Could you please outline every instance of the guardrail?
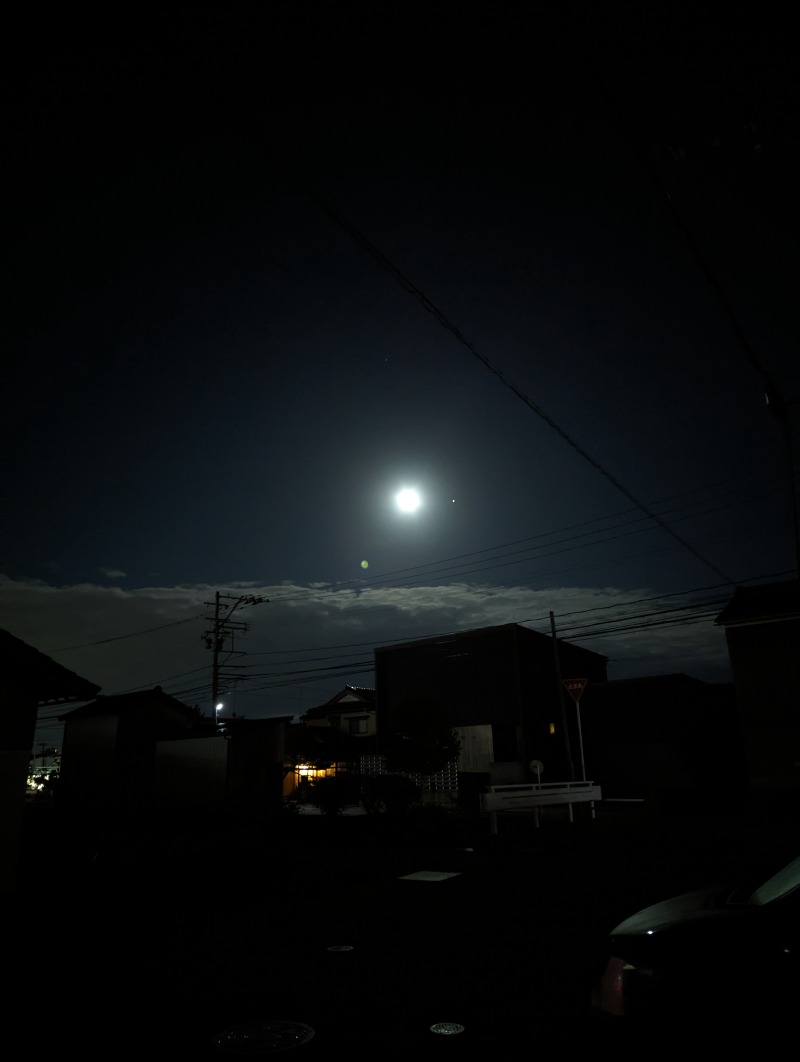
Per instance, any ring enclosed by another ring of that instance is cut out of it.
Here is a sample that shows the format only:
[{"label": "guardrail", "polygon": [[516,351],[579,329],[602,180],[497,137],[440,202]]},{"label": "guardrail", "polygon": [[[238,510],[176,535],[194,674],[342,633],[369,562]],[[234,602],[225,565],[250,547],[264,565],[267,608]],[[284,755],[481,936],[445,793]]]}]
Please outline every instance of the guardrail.
[{"label": "guardrail", "polygon": [[570,822],[574,822],[573,803],[591,803],[591,816],[595,817],[594,801],[601,799],[601,787],[590,781],[571,782],[535,783],[526,784],[489,786],[480,795],[481,810],[489,813],[492,833],[497,834],[497,813],[503,811],[532,809],[534,813],[535,825],[539,826],[539,807],[567,804]]}]

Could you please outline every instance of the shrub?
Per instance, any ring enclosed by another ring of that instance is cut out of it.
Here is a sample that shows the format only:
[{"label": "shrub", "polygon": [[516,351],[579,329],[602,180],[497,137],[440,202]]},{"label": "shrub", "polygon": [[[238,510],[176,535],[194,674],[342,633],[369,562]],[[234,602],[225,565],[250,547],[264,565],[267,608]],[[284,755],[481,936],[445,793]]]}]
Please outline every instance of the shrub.
[{"label": "shrub", "polygon": [[313,803],[317,804],[322,814],[335,815],[341,813],[348,801],[352,785],[351,780],[343,774],[319,778],[311,783],[311,799]]},{"label": "shrub", "polygon": [[421,787],[410,778],[401,774],[377,774],[366,777],[362,784],[361,796],[362,802],[367,812],[373,814],[405,815],[421,798]]}]

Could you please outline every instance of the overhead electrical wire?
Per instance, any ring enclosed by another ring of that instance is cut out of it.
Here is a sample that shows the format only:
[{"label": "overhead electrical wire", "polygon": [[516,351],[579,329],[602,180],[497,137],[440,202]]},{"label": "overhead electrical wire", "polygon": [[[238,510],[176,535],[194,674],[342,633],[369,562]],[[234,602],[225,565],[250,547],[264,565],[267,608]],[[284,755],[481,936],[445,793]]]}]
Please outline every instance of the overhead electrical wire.
[{"label": "overhead electrical wire", "polygon": [[[563,624],[572,615],[584,615],[591,612],[614,609],[621,610],[636,604],[662,600],[691,593],[704,593],[710,590],[718,590],[728,584],[658,595],[633,602],[615,603],[563,614],[560,618],[560,636],[575,642],[615,633],[640,633],[656,627],[661,628],[699,622],[717,614],[729,598],[724,596],[703,599],[692,603],[640,612],[627,613],[588,623]],[[313,682],[315,674],[324,679],[346,670],[349,675],[374,673],[374,655],[370,663],[366,664],[367,651],[355,654],[346,654],[349,660],[324,667],[277,670],[271,674],[258,672],[236,683],[236,688],[249,693]],[[385,640],[347,645],[309,648],[307,653],[336,648],[376,648],[405,643],[403,638],[394,643]],[[464,632],[452,631],[426,636],[424,638],[449,638]],[[528,625],[538,622],[543,627],[546,622],[545,616],[534,620],[518,620],[519,624]],[[284,668],[284,662],[275,662],[275,669]]]},{"label": "overhead electrical wire", "polygon": [[320,193],[297,175],[297,184],[331,219],[348,233],[373,259],[379,266],[392,276],[402,289],[413,297],[483,365],[486,369],[553,430],[574,450],[642,512],[705,566],[731,586],[736,581],[698,551],[672,528],[655,512],[635,495],[596,458],[583,447],[558,423],[513,383],[479,350],[425,293],[413,282],[373,243]]},{"label": "overhead electrical wire", "polygon": [[701,249],[698,241],[665,182],[656,171],[651,159],[651,152],[646,149],[632,130],[630,122],[622,116],[628,111],[621,106],[593,59],[585,59],[597,92],[595,97],[604,100],[608,113],[613,114],[623,139],[635,156],[642,169],[659,193],[666,209],[685,242],[689,255],[708,286],[734,339],[750,366],[759,377],[767,408],[779,423],[783,433],[790,495],[796,565],[796,574],[800,577],[800,513],[798,506],[796,483],[796,464],[793,442],[794,429],[791,421],[790,406],[800,403],[800,396],[788,397],[781,389],[750,340],[734,307],[734,303]]},{"label": "overhead electrical wire", "polygon": [[[723,598],[711,609],[706,601],[695,606],[699,611],[691,612],[687,609],[676,609],[655,610],[644,620],[631,621],[624,615],[597,624],[594,630],[590,624],[574,630],[568,626],[560,627],[559,636],[576,643],[589,639],[620,634],[645,634],[652,629],[660,629],[704,622],[717,615],[727,598]],[[242,678],[231,684],[231,689],[247,694],[262,693],[268,690],[300,685],[307,686],[345,672],[349,676],[374,674],[374,654],[361,653],[354,659],[320,668],[309,669],[295,668],[288,671],[277,671],[271,675],[260,673]],[[172,696],[207,695],[210,689],[209,684],[175,692]],[[418,637],[411,640],[423,640],[458,636],[462,631],[452,631]],[[373,645],[383,647],[404,643],[408,639],[398,639],[396,643],[385,639]],[[525,625],[530,621],[511,621]],[[774,573],[782,576],[788,573]]]},{"label": "overhead electrical wire", "polygon": [[[626,516],[638,511],[634,508],[617,511],[525,538],[511,541],[426,563],[378,574],[370,578],[367,590],[385,584],[395,587],[399,585],[396,577],[419,572],[418,578],[432,579],[453,578],[454,568],[440,567],[458,561],[474,565],[460,573],[467,575],[499,567],[555,555],[581,548],[581,545],[591,546],[652,529],[647,527],[587,543],[579,543],[580,539],[602,534],[634,524],[644,517],[615,523],[607,527],[564,538],[565,533]],[[112,637],[62,647],[47,651],[51,653],[67,652],[109,644],[161,631],[208,618],[207,608],[188,617],[157,626],[140,629]],[[501,552],[515,546],[528,546],[513,552],[518,555],[546,549],[558,543],[578,542],[578,545],[568,545],[561,549],[517,560],[502,560],[513,554]],[[279,592],[273,594],[272,600],[275,604],[309,600],[317,596],[314,591],[305,591],[301,593],[291,592],[283,595]],[[685,519],[708,515],[739,504],[735,500],[700,513],[688,513],[678,519]],[[365,580],[359,579],[332,584],[338,590],[364,588]],[[667,514],[678,514],[706,502],[702,499],[696,502],[688,502],[666,510]],[[650,504],[655,506],[684,497],[681,493]],[[722,497],[742,494],[742,487],[725,492]],[[318,591],[320,597],[331,591],[330,586]],[[475,567],[482,562],[480,558],[497,563]],[[749,493],[744,500],[752,501],[755,496]],[[411,588],[412,582],[404,582],[404,586]],[[141,688],[150,688],[151,684],[144,684]],[[166,682],[180,675],[161,680]],[[696,495],[697,489],[686,493]],[[557,541],[542,542],[543,538]],[[494,558],[487,554],[498,554]],[[763,493],[760,497],[771,496]]]},{"label": "overhead electrical wire", "polygon": [[[675,597],[723,589],[726,583],[682,591],[676,591],[624,602],[616,602],[561,614],[559,635],[577,643],[586,639],[621,633],[645,633],[649,630],[700,622],[718,614],[720,609],[729,599],[728,595],[706,598],[687,605],[619,615],[588,623],[568,624],[569,617],[596,612],[624,609],[651,601],[655,602]],[[357,654],[343,654],[346,661],[319,668],[295,668],[270,674],[258,672],[233,681],[232,687],[249,694],[266,690],[313,683],[346,671],[349,675],[374,674],[374,649],[404,643],[409,639],[383,640],[312,647],[302,650],[275,650],[263,655],[281,655],[342,649],[367,649]],[[172,695],[177,697],[206,694],[210,691],[210,682],[176,691]],[[455,637],[464,631],[449,631],[416,637],[412,640]],[[530,626],[537,624],[545,627],[546,617],[508,621]],[[792,573],[784,571],[764,574],[758,578],[772,580]],[[275,664],[276,669],[285,666],[285,662],[280,661]],[[251,685],[256,680],[263,680],[257,685]]]},{"label": "overhead electrical wire", "polygon": [[85,643],[48,650],[49,653],[67,652],[101,645],[124,640],[146,634],[153,633],[192,622],[206,615],[205,611],[195,615],[154,627],[137,630],[120,635]]},{"label": "overhead electrical wire", "polygon": [[[584,521],[550,532],[544,532],[530,538],[517,540],[481,550],[446,558],[425,564],[378,574],[368,580],[356,579],[334,584],[336,589],[361,588],[371,589],[386,583],[393,586],[397,585],[397,576],[420,572],[418,579],[454,578],[454,568],[439,567],[450,562],[463,560],[473,567],[463,567],[457,574],[469,575],[498,567],[525,562],[525,560],[536,560],[581,548],[581,544],[569,546],[519,560],[504,561],[499,558],[514,554],[500,553],[498,557],[487,557],[486,554],[504,550],[511,546],[520,545],[559,535],[563,536],[564,532],[609,520],[628,514],[636,510],[624,510],[617,513]],[[618,528],[629,526],[643,519],[639,516],[636,520],[626,521],[568,538],[561,537],[557,542],[573,542],[591,535],[605,534]],[[290,591],[282,596],[279,591],[272,596],[273,603],[308,599],[315,595],[306,591],[299,593]],[[679,518],[684,519],[706,516],[730,508],[737,503],[733,502],[727,505],[718,505],[701,513],[692,513]],[[649,526],[587,544],[595,545],[654,529]],[[517,555],[546,549],[558,543],[543,543],[515,551]],[[485,564],[478,560],[470,561],[470,558],[478,558],[483,553],[482,561],[495,561],[499,563]],[[330,592],[331,586],[319,589],[319,595],[323,596]],[[690,506],[681,506],[669,510],[668,513],[676,513]],[[760,494],[761,499],[770,494]],[[754,500],[752,495],[747,500]],[[414,584],[405,582],[409,586]]]},{"label": "overhead electrical wire", "polygon": [[[472,568],[466,569],[461,574],[475,575],[477,572],[508,565],[524,563],[531,560],[538,560],[545,556],[551,556],[624,537],[651,529],[646,527],[611,536],[606,535],[609,531],[630,526],[641,520],[642,516],[632,520],[624,520],[610,526],[598,528],[565,538],[563,533],[602,523],[629,515],[636,510],[623,510],[600,517],[570,525],[566,527],[538,534],[527,539],[520,539],[460,555],[443,559],[439,561],[382,574],[371,580],[369,589],[376,583],[384,582],[400,589],[412,587],[414,582],[424,578],[429,583],[432,579],[453,578],[454,566],[437,569],[435,566],[462,559],[472,564]],[[77,646],[67,647],[63,650],[92,647],[157,632],[208,617],[206,609],[190,617],[153,627],[132,632],[109,639],[102,639]],[[316,681],[310,676],[319,674],[323,676],[359,665],[355,673],[365,673],[372,670],[371,666],[360,667],[365,662],[359,659],[345,664],[335,664],[328,668],[306,669],[292,672],[292,685],[297,681],[295,675],[306,676],[306,681]],[[295,654],[324,651],[330,649],[357,648],[361,645],[376,646],[376,642],[370,643],[358,643],[347,646],[326,646],[313,649],[275,650],[264,652],[247,652],[247,657],[260,656]],[[210,669],[210,663],[207,668],[201,668],[160,679],[156,682],[146,683],[123,692],[134,692],[135,690],[152,688],[155,684],[165,686],[185,676]],[[684,512],[684,519],[708,514],[708,509],[701,513],[685,513],[700,504],[707,504],[703,498],[699,501],[671,507],[670,513]],[[282,598],[279,593],[272,598],[276,603],[313,599],[315,595],[305,592],[301,594],[289,594]],[[232,680],[239,689],[243,684],[253,691],[251,684],[254,679],[266,677],[258,674],[245,676]],[[211,684],[209,683],[181,690],[180,694],[197,693],[206,693]],[[410,575],[415,572],[421,572],[428,568],[427,573],[419,575],[416,580],[407,578],[398,588],[397,575]],[[336,589],[345,589],[349,586],[360,589],[363,585],[363,580],[354,580],[350,583],[336,584]],[[541,551],[559,543],[575,543],[546,553],[539,552],[538,556],[531,556],[536,551]],[[623,605],[597,606],[587,611],[594,611],[599,608],[607,608],[630,607],[633,603],[627,602]],[[520,546],[526,543],[534,543],[526,549],[520,549],[505,553],[500,552],[514,546]],[[715,512],[739,503],[735,500],[713,507]],[[383,606],[371,607],[371,615],[379,610],[390,611],[394,606]],[[494,562],[476,567],[482,554],[484,559]],[[727,491],[725,497],[741,494],[741,490]],[[678,495],[654,504],[661,504],[682,497]],[[658,600],[667,595],[657,595],[653,598],[639,600]],[[595,542],[580,541],[595,535]],[[518,558],[509,560],[501,559],[515,554]],[[542,622],[531,620],[520,620],[521,623]],[[323,658],[319,661],[327,659],[337,660],[336,657]],[[604,534],[608,537],[601,539],[597,537]],[[530,554],[520,559],[519,554]],[[587,633],[576,637],[592,636]],[[330,588],[320,594],[332,592]],[[496,556],[485,556],[493,553]],[[549,538],[549,542],[541,541]],[[382,644],[386,644],[385,638]]]}]

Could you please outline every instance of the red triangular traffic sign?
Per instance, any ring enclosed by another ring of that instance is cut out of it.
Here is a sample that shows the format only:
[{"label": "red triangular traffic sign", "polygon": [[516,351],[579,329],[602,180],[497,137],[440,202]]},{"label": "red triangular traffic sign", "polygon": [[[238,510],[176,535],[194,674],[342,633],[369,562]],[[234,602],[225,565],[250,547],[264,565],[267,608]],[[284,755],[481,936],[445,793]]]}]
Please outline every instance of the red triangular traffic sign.
[{"label": "red triangular traffic sign", "polygon": [[562,683],[575,702],[579,702],[582,693],[588,683],[588,678],[575,678],[571,679],[563,679]]}]

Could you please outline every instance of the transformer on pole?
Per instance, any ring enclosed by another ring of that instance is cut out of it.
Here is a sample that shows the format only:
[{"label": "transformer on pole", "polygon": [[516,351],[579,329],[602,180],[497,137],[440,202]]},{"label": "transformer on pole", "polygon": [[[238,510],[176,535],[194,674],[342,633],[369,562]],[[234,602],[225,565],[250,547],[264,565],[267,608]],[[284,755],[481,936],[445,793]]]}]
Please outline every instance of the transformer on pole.
[{"label": "transformer on pole", "polygon": [[[204,634],[207,647],[212,651],[211,718],[216,721],[216,706],[222,679],[236,681],[242,677],[234,672],[244,666],[229,663],[232,656],[244,655],[242,651],[234,649],[234,641],[236,633],[243,634],[249,629],[249,623],[232,619],[237,608],[247,605],[256,605],[269,600],[255,595],[243,595],[239,596],[224,594],[216,591],[214,602],[205,602],[208,606],[213,608],[213,613],[208,618],[210,627]],[[223,659],[223,650],[228,654]]]}]

